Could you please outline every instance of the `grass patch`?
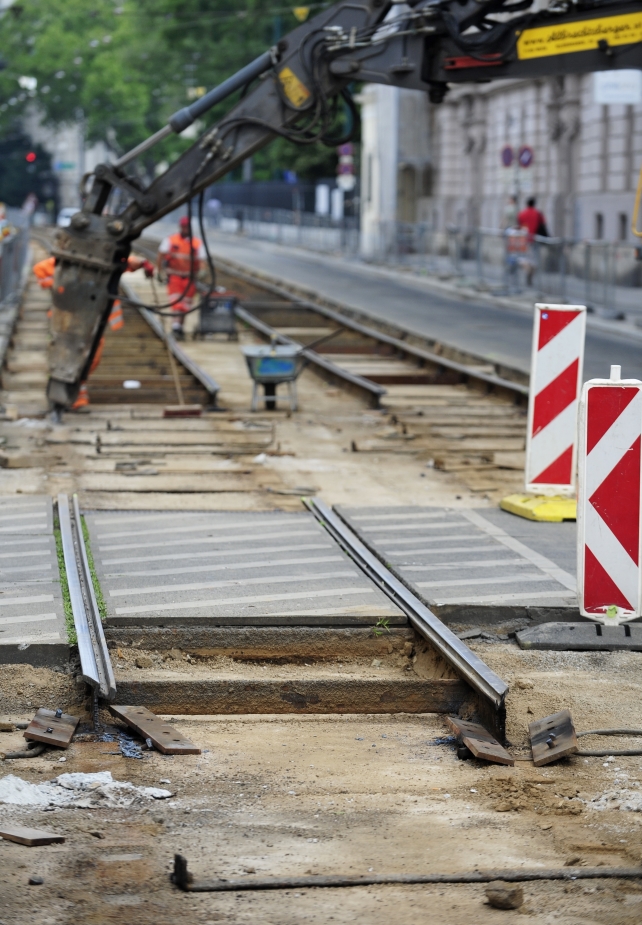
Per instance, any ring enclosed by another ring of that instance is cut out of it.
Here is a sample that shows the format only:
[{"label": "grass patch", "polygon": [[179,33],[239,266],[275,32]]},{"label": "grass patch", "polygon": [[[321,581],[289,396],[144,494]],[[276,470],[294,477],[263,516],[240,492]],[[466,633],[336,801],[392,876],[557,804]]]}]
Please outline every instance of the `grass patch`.
[{"label": "grass patch", "polygon": [[65,564],[61,532],[58,519],[54,519],[54,531],[59,571],[64,613],[66,631],[69,645],[77,645],[77,637],[72,608]]},{"label": "grass patch", "polygon": [[85,521],[85,517],[81,515],[81,523],[87,558],[94,590],[96,600],[100,616],[102,622],[105,622],[107,618],[107,609],[98,577],[96,572],[95,565],[91,548],[89,531]]}]

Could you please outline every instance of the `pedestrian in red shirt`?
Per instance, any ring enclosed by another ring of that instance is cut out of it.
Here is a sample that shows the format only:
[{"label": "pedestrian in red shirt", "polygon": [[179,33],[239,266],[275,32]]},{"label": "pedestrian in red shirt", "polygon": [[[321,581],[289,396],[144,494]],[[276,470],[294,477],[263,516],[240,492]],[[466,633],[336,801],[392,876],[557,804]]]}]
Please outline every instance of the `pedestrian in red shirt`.
[{"label": "pedestrian in red shirt", "polygon": [[536,236],[548,237],[548,233],[545,218],[542,212],[536,208],[536,199],[533,197],[527,200],[526,208],[520,211],[518,215],[518,222],[519,226],[527,231],[529,244],[529,256],[523,262],[526,272],[526,281],[528,286],[532,285],[533,277],[537,262],[537,255],[535,252],[535,244],[534,240]]},{"label": "pedestrian in red shirt", "polygon": [[520,227],[526,228],[529,234],[529,240],[532,241],[536,235],[543,236],[548,236],[545,218],[542,212],[536,208],[536,198],[531,198],[527,200],[527,206],[518,213],[518,223]]}]

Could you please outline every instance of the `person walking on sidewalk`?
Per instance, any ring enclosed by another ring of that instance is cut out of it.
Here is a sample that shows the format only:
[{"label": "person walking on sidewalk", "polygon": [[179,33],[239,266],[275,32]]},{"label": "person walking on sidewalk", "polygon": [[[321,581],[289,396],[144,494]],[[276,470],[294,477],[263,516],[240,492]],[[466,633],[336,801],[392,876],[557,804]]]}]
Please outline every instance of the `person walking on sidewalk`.
[{"label": "person walking on sidewalk", "polygon": [[518,223],[521,228],[525,229],[528,234],[529,250],[528,258],[524,260],[527,285],[531,286],[535,269],[537,265],[537,257],[535,249],[535,237],[549,237],[544,214],[536,208],[536,199],[532,197],[527,200],[526,207],[519,212],[518,217]]},{"label": "person walking on sidewalk", "polygon": [[167,289],[173,315],[172,330],[178,339],[182,339],[185,316],[192,308],[193,298],[196,293],[196,280],[206,258],[205,249],[200,239],[192,236],[189,217],[183,216],[179,223],[179,232],[165,238],[160,244],[157,263],[159,275],[165,270],[167,274]]}]

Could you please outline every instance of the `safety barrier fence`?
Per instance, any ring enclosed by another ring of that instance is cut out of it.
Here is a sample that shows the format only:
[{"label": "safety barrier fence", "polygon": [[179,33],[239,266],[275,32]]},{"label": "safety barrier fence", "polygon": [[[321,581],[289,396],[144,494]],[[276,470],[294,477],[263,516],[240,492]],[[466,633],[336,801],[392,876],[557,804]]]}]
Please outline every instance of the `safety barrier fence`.
[{"label": "safety barrier fence", "polygon": [[414,268],[418,272],[450,279],[501,295],[520,295],[552,301],[584,304],[599,314],[610,317],[630,317],[642,323],[642,249],[632,244],[597,240],[575,240],[563,238],[537,237],[530,243],[525,232],[484,229],[465,230],[457,228],[437,232],[428,225],[396,222],[380,225],[372,250],[378,260]]},{"label": "safety barrier fence", "polygon": [[7,209],[7,219],[0,221],[0,368],[2,367],[19,308],[21,294],[25,278],[27,258],[29,246],[29,216],[20,210]]},{"label": "safety barrier fence", "polygon": [[29,232],[27,225],[17,226],[12,221],[12,229],[4,238],[0,238],[0,305],[15,298],[19,292],[28,248]]},{"label": "safety barrier fence", "polygon": [[274,242],[283,245],[299,247],[326,253],[342,253],[357,254],[359,249],[359,222],[357,218],[347,216],[339,219],[312,213],[254,207],[224,205],[217,212],[208,214],[209,227],[218,227],[221,231]]}]

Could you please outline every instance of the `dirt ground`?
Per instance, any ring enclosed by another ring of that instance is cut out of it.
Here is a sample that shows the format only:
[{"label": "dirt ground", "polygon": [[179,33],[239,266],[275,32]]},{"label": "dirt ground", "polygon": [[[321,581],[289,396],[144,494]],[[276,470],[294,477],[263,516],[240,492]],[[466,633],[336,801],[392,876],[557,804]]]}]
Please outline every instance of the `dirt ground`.
[{"label": "dirt ground", "polygon": [[[538,925],[633,925],[642,921],[642,880],[525,883],[522,908],[509,912],[487,906],[483,886],[392,886],[223,894],[182,894],[168,880],[174,854],[182,852],[196,878],[340,874],[449,872],[491,868],[642,865],[642,825],[641,800],[642,758],[571,758],[539,770],[533,767],[527,745],[527,723],[568,706],[579,730],[621,725],[642,728],[642,654],[523,652],[512,642],[472,642],[471,647],[508,683],[507,728],[515,769],[458,760],[442,715],[179,716],[176,726],[203,749],[201,756],[171,757],[145,751],[141,759],[123,758],[115,743],[81,735],[63,756],[55,750],[35,759],[2,762],[0,781],[9,773],[38,784],[62,773],[110,771],[115,779],[172,790],[172,798],[125,807],[59,808],[0,805],[0,823],[11,821],[64,833],[66,844],[31,848],[0,840],[0,925],[91,925],[116,922],[137,925],[228,922],[267,925],[358,922],[370,925],[480,925],[519,921],[522,914]],[[465,490],[455,476],[433,470],[422,457],[399,453],[354,453],[350,442],[381,427],[382,415],[305,372],[301,381],[301,411],[295,415],[276,413],[274,444],[263,454],[226,460],[228,471],[270,472],[272,480],[242,492],[164,494],[162,472],[156,475],[158,490],[101,492],[82,489],[84,475],[106,470],[90,466],[79,444],[47,443],[53,428],[44,421],[2,422],[6,451],[31,455],[28,467],[0,470],[0,494],[80,490],[84,507],[143,508],[260,510],[298,507],[297,488],[314,488],[327,503],[484,505],[484,495]],[[83,713],[85,691],[73,675],[25,666],[0,667],[0,720],[27,721],[40,706]],[[223,384],[222,397],[232,417],[247,415],[251,390],[237,344],[197,344],[201,361]],[[0,753],[21,747],[21,731],[0,732]],[[92,430],[92,413],[69,418],[68,429]],[[261,665],[238,665],[238,675],[262,673]],[[300,675],[302,667],[279,667],[284,674]],[[136,672],[125,652],[121,669]],[[383,674],[406,669],[383,663]],[[28,885],[29,877],[43,877],[42,885]],[[159,678],[172,673],[158,665]]]},{"label": "dirt ground", "polygon": [[[63,756],[57,750],[35,759],[4,762],[0,777],[9,772],[33,783],[53,779],[62,772],[110,770],[114,778],[172,790],[173,798],[132,808],[46,809],[0,805],[0,818],[65,833],[66,845],[30,849],[0,840],[0,889],[4,897],[0,921],[6,925],[126,922],[130,925],[176,922],[181,916],[194,923],[390,922],[459,924],[514,921],[519,911],[536,923],[634,925],[642,917],[642,882],[606,881],[524,884],[524,906],[512,913],[487,906],[483,886],[396,886],[226,894],[182,894],[167,879],[175,852],[184,854],[196,879],[317,874],[417,873],[515,867],[632,866],[642,865],[642,814],[618,808],[627,799],[641,806],[642,758],[571,758],[538,770],[532,766],[527,745],[527,722],[569,705],[578,730],[619,725],[640,726],[640,653],[524,653],[511,644],[477,644],[474,649],[511,684],[508,706],[508,737],[517,762],[514,769],[458,760],[443,718],[437,715],[249,716],[172,717],[178,728],[204,750],[201,756],[171,757],[145,752],[142,760],[122,758],[114,742],[78,741]],[[3,668],[3,685],[15,692],[14,711],[1,718],[26,721],[42,698],[79,707],[80,689],[69,677],[43,669]],[[0,733],[0,751],[20,747],[21,732]],[[28,886],[30,876],[43,876],[43,886]]]}]

